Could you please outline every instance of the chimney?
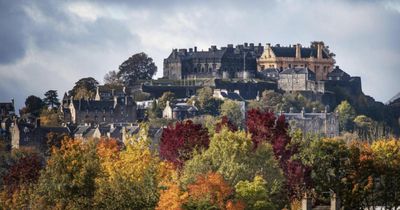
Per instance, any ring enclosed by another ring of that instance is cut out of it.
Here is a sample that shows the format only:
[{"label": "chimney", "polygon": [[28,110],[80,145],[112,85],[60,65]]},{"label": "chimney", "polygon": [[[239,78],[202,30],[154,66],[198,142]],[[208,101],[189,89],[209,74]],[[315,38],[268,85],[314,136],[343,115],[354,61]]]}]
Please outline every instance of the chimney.
[{"label": "chimney", "polygon": [[194,46],[194,52],[197,52],[197,46]]},{"label": "chimney", "polygon": [[317,57],[318,59],[322,59],[322,50],[323,46],[322,42],[318,42],[317,45]]},{"label": "chimney", "polygon": [[189,48],[189,52],[192,53],[193,52],[193,48]]},{"label": "chimney", "polygon": [[13,108],[13,112],[15,113],[15,102],[13,97],[11,100]]},{"label": "chimney", "polygon": [[246,41],[244,44],[244,47],[248,48],[246,47],[248,47],[248,43]]},{"label": "chimney", "polygon": [[299,44],[294,45],[296,46],[296,58],[300,59],[301,57],[301,44],[297,43]]}]

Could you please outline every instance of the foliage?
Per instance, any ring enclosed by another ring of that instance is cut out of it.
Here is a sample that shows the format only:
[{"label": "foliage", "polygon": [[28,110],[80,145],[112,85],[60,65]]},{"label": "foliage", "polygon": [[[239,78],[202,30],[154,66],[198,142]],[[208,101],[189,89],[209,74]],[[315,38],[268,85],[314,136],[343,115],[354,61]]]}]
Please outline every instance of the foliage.
[{"label": "foliage", "polygon": [[174,103],[175,98],[175,94],[171,92],[167,91],[169,92],[164,92],[162,96],[158,99],[158,107],[162,112],[166,106],[167,100],[170,103]]},{"label": "foliage", "polygon": [[41,125],[48,126],[60,126],[62,123],[63,122],[61,116],[62,118],[62,113],[57,109],[43,109],[40,114],[40,119]]},{"label": "foliage", "polygon": [[390,139],[388,140],[380,140],[375,142],[371,145],[371,149],[374,160],[374,167],[377,173],[375,178],[376,184],[376,192],[374,194],[376,197],[379,205],[383,206],[387,209],[397,209],[400,205],[400,140]]},{"label": "foliage", "polygon": [[203,175],[199,175],[194,183],[188,185],[188,196],[187,200],[183,205],[184,209],[225,209],[226,203],[229,197],[232,193],[231,187],[225,182],[223,178],[220,174],[210,172]]},{"label": "foliage", "polygon": [[336,111],[339,115],[339,127],[340,131],[351,131],[353,127],[353,121],[355,117],[356,114],[354,108],[350,105],[348,101],[342,101],[335,109],[335,113]]},{"label": "foliage", "polygon": [[228,117],[224,116],[223,116],[220,121],[217,122],[215,126],[215,132],[218,133],[225,127],[226,128],[229,130],[234,132],[238,130],[237,126],[230,121]]},{"label": "foliage", "polygon": [[209,144],[209,138],[208,133],[206,128],[204,128],[199,124],[194,124],[192,121],[188,120],[184,122],[178,122],[174,125],[170,125],[166,128],[164,128],[161,139],[160,146],[160,153],[161,157],[173,163],[179,167],[183,166],[184,162],[185,161],[191,158],[193,150],[198,150],[203,148],[207,148]]},{"label": "foliage", "polygon": [[262,210],[263,209],[277,209],[277,208],[273,203],[271,200],[270,193],[267,187],[267,182],[260,176],[255,176],[252,182],[251,182],[247,180],[238,182],[239,183],[235,185],[236,198],[243,201],[246,205],[246,209],[256,210],[258,209]]},{"label": "foliage", "polygon": [[77,140],[67,139],[62,142],[61,149],[54,148],[51,157],[48,159],[46,168],[42,172],[35,189],[33,202],[35,200],[37,208],[43,209],[46,208],[55,207],[65,209],[86,209],[92,207],[92,200],[96,189],[95,180],[100,175],[100,163],[96,151],[96,146],[94,141],[90,141],[86,143]]},{"label": "foliage", "polygon": [[162,112],[158,107],[156,99],[155,101],[154,99],[150,107],[148,107],[147,111],[146,109],[147,113],[146,111],[147,117],[149,119],[155,119],[159,117],[161,117],[162,113],[160,112]]},{"label": "foliage", "polygon": [[193,183],[198,175],[205,174],[210,171],[221,174],[224,178],[231,186],[235,186],[238,182],[246,180],[252,180],[257,174],[264,178],[271,185],[267,187],[271,194],[276,194],[279,190],[283,179],[281,170],[279,168],[278,164],[274,158],[271,146],[266,143],[260,144],[256,150],[253,146],[250,135],[249,135],[242,131],[233,132],[225,129],[215,134],[211,139],[209,149],[194,154],[192,159],[186,162],[181,178],[182,184]]},{"label": "foliage", "polygon": [[160,164],[159,160],[155,154],[149,149],[150,145],[150,140],[147,135],[148,131],[148,126],[142,123],[141,128],[138,134],[127,138],[125,144],[127,148],[118,153],[118,148],[115,141],[105,142],[101,143],[98,147],[98,151],[100,155],[101,167],[103,172],[102,176],[96,177],[96,183],[97,189],[94,198],[94,204],[95,208],[108,209],[154,209],[158,201],[158,188]]},{"label": "foliage", "polygon": [[116,75],[122,80],[125,85],[132,85],[138,80],[150,80],[155,73],[157,72],[157,68],[153,61],[153,59],[143,52],[141,52],[133,55],[125,61],[119,66],[119,71]]},{"label": "foliage", "polygon": [[80,99],[93,99],[95,96],[96,92],[96,88],[99,83],[98,81],[91,77],[86,77],[88,78],[83,78],[79,80],[75,83],[75,85],[71,91],[70,90],[70,95],[72,95],[73,96],[75,100]]},{"label": "foliage", "polygon": [[44,104],[48,107],[52,109],[57,109],[60,105],[59,98],[58,100],[58,95],[56,90],[49,90],[45,94],[44,93],[45,97],[43,100]]},{"label": "foliage", "polygon": [[113,71],[109,71],[104,77],[104,84],[110,87],[118,87],[123,85],[123,82],[118,74],[115,70],[111,70]]},{"label": "foliage", "polygon": [[25,107],[20,111],[21,113],[21,115],[30,113],[35,116],[39,116],[39,115],[41,111],[45,105],[42,99],[36,96],[32,95],[31,95],[27,97],[25,101]]},{"label": "foliage", "polygon": [[221,116],[227,116],[231,122],[235,124],[237,126],[241,126],[242,124],[243,118],[243,114],[241,110],[241,108],[237,102],[230,100],[225,100],[222,104],[220,110],[220,111]]},{"label": "foliage", "polygon": [[212,88],[208,87],[203,87],[205,88],[198,89],[197,92],[195,100],[196,102],[196,106],[198,106],[203,114],[218,115],[219,111],[219,109],[218,109],[222,102],[222,101],[213,97],[213,92]]},{"label": "foliage", "polygon": [[275,157],[279,162],[279,166],[283,171],[286,178],[286,188],[291,199],[299,199],[303,191],[310,187],[310,168],[306,167],[301,161],[291,158],[299,152],[299,144],[296,142],[292,142],[288,132],[288,124],[286,123],[284,115],[279,116],[277,120],[273,112],[262,112],[262,111],[253,109],[248,111],[248,115],[246,123],[248,131],[252,134],[252,140],[256,148],[262,142],[267,142],[271,143]]}]

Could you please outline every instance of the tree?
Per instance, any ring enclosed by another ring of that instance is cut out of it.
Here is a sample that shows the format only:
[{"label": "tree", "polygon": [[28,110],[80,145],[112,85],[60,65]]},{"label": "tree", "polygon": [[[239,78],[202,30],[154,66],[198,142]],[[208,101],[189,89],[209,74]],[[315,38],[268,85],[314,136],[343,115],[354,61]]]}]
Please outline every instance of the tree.
[{"label": "tree", "polygon": [[70,92],[70,96],[71,94],[74,98],[75,99],[93,99],[95,96],[96,92],[96,88],[99,83],[98,82],[98,81],[91,77],[86,77],[88,78],[83,78],[79,80],[75,83],[75,85],[71,91]]},{"label": "tree", "polygon": [[365,140],[372,140],[372,129],[373,131],[374,127],[377,127],[376,123],[370,118],[364,115],[359,115],[353,119],[355,120],[353,121],[358,135],[360,139]]},{"label": "tree", "polygon": [[123,82],[118,74],[115,70],[111,70],[113,71],[109,71],[104,77],[104,84],[109,86],[114,87],[123,86]]},{"label": "tree", "polygon": [[354,108],[347,102],[349,101],[343,101],[336,107],[335,112],[337,112],[339,115],[339,129],[342,131],[351,131],[353,127],[353,121],[356,115]]},{"label": "tree", "polygon": [[40,114],[40,116],[41,124],[47,126],[60,126],[62,123],[62,113],[57,109],[43,109]]},{"label": "tree", "polygon": [[158,107],[161,111],[162,112],[166,106],[167,101],[169,101],[169,103],[174,103],[175,98],[175,94],[171,92],[167,91],[168,92],[164,92],[162,96],[158,99]]},{"label": "tree", "polygon": [[[209,171],[221,174],[226,182],[231,186],[234,186],[241,181],[249,180],[253,180],[257,174],[269,183],[267,187],[269,192],[275,196],[279,193],[283,179],[282,173],[274,156],[271,146],[267,143],[260,144],[258,148],[254,149],[250,135],[242,131],[233,132],[226,129],[223,130],[215,134],[211,139],[209,148],[201,152],[197,152],[194,154],[192,159],[188,160],[185,164],[181,180],[183,184],[193,183],[198,175],[206,174]],[[273,201],[278,203],[278,199]]]},{"label": "tree", "polygon": [[195,99],[196,105],[197,106],[201,109],[200,110],[203,114],[218,115],[219,111],[219,106],[221,105],[222,101],[213,97],[213,92],[212,88],[208,87],[203,87],[205,88],[198,89],[197,92]]},{"label": "tree", "polygon": [[48,160],[46,167],[42,172],[35,188],[33,201],[36,208],[41,209],[53,208],[66,209],[88,209],[92,208],[93,197],[96,189],[96,184],[95,180],[100,176],[100,164],[96,149],[95,141],[89,141],[84,143],[78,140],[67,139],[62,142],[61,149],[54,148],[52,154]]},{"label": "tree", "polygon": [[45,105],[42,99],[36,96],[32,95],[31,95],[27,97],[25,101],[25,106],[21,111],[22,114],[25,114],[30,113],[35,116],[39,116],[39,115],[41,111]]},{"label": "tree", "polygon": [[148,136],[148,125],[142,124],[138,134],[130,137],[125,141],[126,148],[119,153],[114,142],[104,143],[98,147],[100,157],[102,172],[102,176],[96,179],[96,190],[94,198],[94,209],[154,209],[157,204],[159,196],[159,184],[161,177],[161,164],[156,154],[150,150],[150,140]]},{"label": "tree", "polygon": [[210,172],[203,175],[199,175],[194,183],[188,185],[188,199],[183,205],[185,209],[225,209],[226,203],[228,201],[228,197],[233,193],[232,189],[225,181],[221,175],[217,173]]},{"label": "tree", "polygon": [[240,106],[237,102],[230,100],[225,100],[221,106],[220,111],[220,115],[225,116],[227,116],[231,122],[233,122],[235,125],[240,127],[242,124],[243,118],[243,114]]},{"label": "tree", "polygon": [[157,68],[155,64],[154,63],[152,58],[147,56],[148,55],[142,52],[133,55],[125,61],[119,66],[119,71],[117,75],[117,76],[121,78],[121,79],[125,85],[132,85],[138,80],[150,80],[155,73],[157,72]]},{"label": "tree", "polygon": [[60,105],[59,98],[58,100],[58,95],[56,90],[50,90],[45,93],[45,98],[43,100],[44,104],[52,109],[57,109]]},{"label": "tree", "polygon": [[263,142],[269,142],[272,146],[275,157],[279,162],[279,165],[283,172],[286,178],[286,189],[288,190],[288,194],[292,200],[297,200],[301,198],[303,192],[310,187],[310,173],[311,169],[303,164],[301,161],[293,158],[299,151],[299,144],[296,142],[292,142],[292,140],[288,133],[288,125],[285,120],[285,115],[280,115],[277,120],[273,112],[263,111],[253,109],[248,111],[246,124],[248,130],[251,134],[254,147],[258,147],[259,144]]},{"label": "tree", "polygon": [[278,209],[271,200],[271,196],[267,186],[268,183],[260,176],[256,175],[251,182],[247,180],[238,182],[235,187],[235,193],[236,191],[235,197],[240,200],[244,201],[246,205],[246,209],[256,210],[271,209]]},{"label": "tree", "polygon": [[215,124],[215,132],[218,133],[225,127],[226,128],[230,130],[231,131],[237,131],[238,129],[236,125],[231,122],[228,118],[229,117],[223,116],[220,121]]},{"label": "tree", "polygon": [[191,158],[193,150],[199,150],[203,148],[207,148],[209,144],[209,138],[207,129],[203,128],[201,124],[194,124],[192,121],[188,120],[184,122],[178,122],[174,125],[170,125],[166,128],[164,128],[161,138],[160,147],[160,156],[165,159],[173,163],[179,167],[183,166],[185,161]]}]

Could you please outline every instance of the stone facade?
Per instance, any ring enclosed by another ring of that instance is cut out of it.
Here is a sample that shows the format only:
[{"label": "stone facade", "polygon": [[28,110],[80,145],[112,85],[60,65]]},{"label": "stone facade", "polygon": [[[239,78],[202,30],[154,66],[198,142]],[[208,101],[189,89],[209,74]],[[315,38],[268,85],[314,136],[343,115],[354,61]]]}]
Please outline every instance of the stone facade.
[{"label": "stone facade", "polygon": [[339,135],[339,124],[338,117],[337,113],[328,113],[325,109],[325,112],[321,113],[307,113],[303,110],[299,113],[280,113],[285,115],[286,120],[289,124],[292,129],[300,129],[304,133],[309,133],[321,135],[328,137],[334,137]]},{"label": "stone facade", "polygon": [[314,72],[307,68],[302,67],[304,68],[290,68],[286,69],[279,73],[278,86],[279,89],[290,92],[293,91],[308,91],[324,93],[325,91],[325,86],[324,81],[316,81],[316,76]]},{"label": "stone facade", "polygon": [[86,100],[82,99],[78,100],[74,100],[72,96],[71,98],[63,100],[63,105],[61,106],[61,110],[64,115],[64,120],[66,123],[79,124],[105,124],[112,123],[131,122],[135,122],[137,118],[136,115],[136,105],[131,96],[120,97],[114,96],[113,100]]},{"label": "stone facade", "polygon": [[215,46],[211,46],[207,51],[198,51],[197,47],[186,49],[174,49],[168,57],[169,58],[164,59],[164,78],[173,79],[196,78],[248,78],[255,75],[257,67],[257,63],[256,59],[260,56],[263,51],[263,47],[261,44],[257,45],[244,43],[244,45],[238,45],[234,48],[231,44],[219,49]]},{"label": "stone facade", "polygon": [[263,54],[257,60],[258,71],[265,69],[270,68],[277,68],[282,70],[287,68],[306,67],[308,68],[316,74],[316,80],[327,80],[327,74],[333,70],[335,62],[334,54],[329,52],[328,47],[325,46],[323,42],[312,42],[310,47],[302,47],[301,44],[296,44],[292,46],[286,47],[281,47],[280,45],[272,46],[268,43],[265,48]]},{"label": "stone facade", "polygon": [[167,100],[166,106],[163,111],[163,118],[170,119],[184,120],[183,119],[194,117],[198,114],[198,108],[193,104],[182,103],[172,104],[168,101]]}]

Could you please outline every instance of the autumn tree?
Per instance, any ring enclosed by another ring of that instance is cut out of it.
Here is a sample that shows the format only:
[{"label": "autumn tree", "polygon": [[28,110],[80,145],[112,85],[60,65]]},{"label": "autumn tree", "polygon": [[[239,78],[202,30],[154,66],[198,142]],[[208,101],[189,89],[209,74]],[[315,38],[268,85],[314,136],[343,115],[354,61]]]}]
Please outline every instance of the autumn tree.
[{"label": "autumn tree", "polygon": [[306,166],[299,160],[293,158],[299,151],[299,144],[290,140],[292,140],[288,132],[288,125],[285,120],[285,116],[282,115],[276,118],[274,112],[263,111],[254,109],[247,111],[248,115],[246,123],[248,131],[252,134],[252,140],[256,148],[261,142],[269,142],[272,146],[275,157],[278,161],[280,167],[283,171],[286,178],[286,187],[291,200],[300,199],[301,195],[306,189],[310,187],[310,168]]},{"label": "autumn tree", "polygon": [[34,192],[34,206],[39,209],[53,208],[68,209],[85,209],[92,208],[93,197],[96,189],[95,180],[100,175],[100,163],[96,151],[96,146],[94,141],[91,141],[84,143],[78,140],[67,139],[62,142],[61,148],[54,148],[52,154],[48,160],[46,167],[41,174]]},{"label": "autumn tree", "polygon": [[39,117],[40,119],[41,124],[45,126],[60,126],[62,123],[62,114],[60,110],[56,109],[43,109],[41,112]]},{"label": "autumn tree", "polygon": [[98,81],[91,77],[86,77],[88,78],[83,78],[79,80],[75,83],[75,85],[71,91],[70,90],[70,95],[72,95],[76,101],[77,98],[78,99],[93,99],[95,96],[96,92],[96,88],[99,83]]},{"label": "autumn tree", "polygon": [[4,187],[3,192],[0,193],[0,206],[2,205],[7,208],[12,209],[21,208],[25,208],[29,207],[29,193],[31,193],[33,185],[36,183],[40,175],[40,171],[43,166],[42,160],[38,154],[32,154],[18,159],[16,163],[10,167],[10,168],[3,178],[4,183]]},{"label": "autumn tree", "polygon": [[96,179],[96,190],[94,198],[94,208],[99,209],[154,209],[158,201],[159,196],[160,168],[161,164],[156,154],[150,150],[150,140],[148,136],[148,125],[142,124],[138,134],[128,137],[124,143],[126,148],[118,153],[115,142],[105,142],[98,146],[98,154],[100,154],[100,159],[102,171],[102,175]]},{"label": "autumn tree", "polygon": [[230,100],[225,100],[222,104],[220,110],[220,115],[225,116],[227,116],[231,122],[232,122],[237,126],[241,126],[244,119],[242,111],[240,106],[237,102]]},{"label": "autumn tree", "polygon": [[253,180],[258,173],[268,183],[267,187],[269,192],[274,195],[274,202],[280,203],[279,199],[275,196],[279,194],[282,186],[283,177],[282,172],[276,160],[275,160],[271,145],[265,142],[260,144],[255,150],[250,137],[251,136],[242,131],[233,132],[226,129],[223,130],[215,134],[211,139],[209,148],[201,152],[195,153],[192,159],[188,160],[185,164],[181,180],[185,184],[194,182],[198,175],[205,174],[210,171],[221,174],[226,181],[232,187],[241,181],[249,180]]},{"label": "autumn tree", "polygon": [[153,59],[143,52],[141,52],[133,55],[125,61],[119,66],[119,71],[116,75],[122,80],[125,85],[132,85],[138,80],[150,80],[157,71],[157,67],[153,61]]},{"label": "autumn tree", "polygon": [[226,128],[230,130],[231,131],[237,131],[238,129],[238,128],[235,124],[230,121],[228,117],[224,116],[215,124],[215,132],[218,133],[224,128]]},{"label": "autumn tree", "polygon": [[251,182],[247,180],[238,182],[235,187],[235,197],[238,199],[243,201],[246,205],[246,209],[256,210],[271,209],[278,209],[272,201],[271,196],[269,189],[267,188],[268,184],[261,176],[255,176]]},{"label": "autumn tree", "polygon": [[351,131],[353,128],[353,121],[356,116],[356,113],[354,109],[350,104],[348,101],[342,101],[335,109],[335,113],[336,111],[339,115],[339,127],[340,131]]},{"label": "autumn tree", "polygon": [[60,105],[60,103],[58,97],[57,90],[49,90],[44,94],[45,96],[44,100],[43,98],[43,103],[48,107],[52,109],[57,109]]},{"label": "autumn tree", "polygon": [[180,167],[184,164],[185,161],[191,158],[193,150],[199,150],[203,148],[207,148],[209,144],[209,138],[207,129],[202,127],[202,125],[198,124],[194,124],[192,121],[188,120],[183,122],[178,122],[174,125],[170,125],[166,128],[164,128],[161,138],[160,147],[160,153],[161,157],[171,162]]}]

